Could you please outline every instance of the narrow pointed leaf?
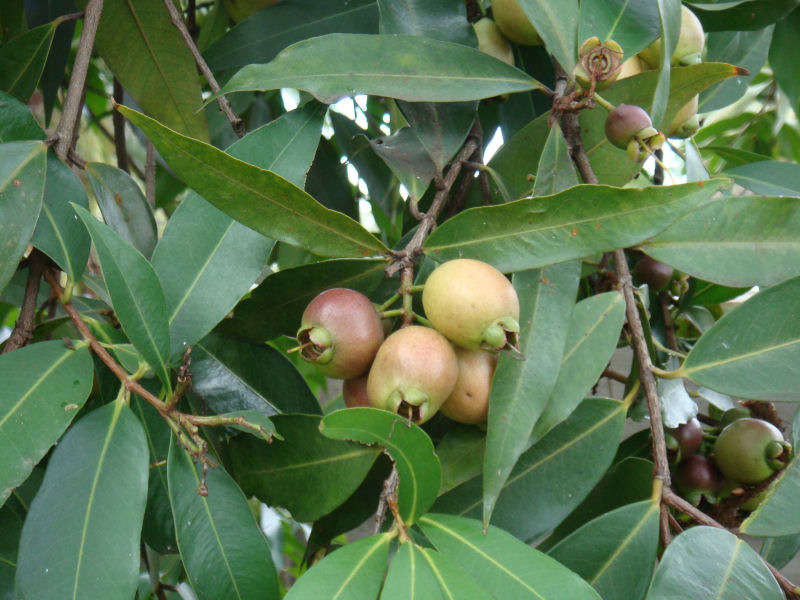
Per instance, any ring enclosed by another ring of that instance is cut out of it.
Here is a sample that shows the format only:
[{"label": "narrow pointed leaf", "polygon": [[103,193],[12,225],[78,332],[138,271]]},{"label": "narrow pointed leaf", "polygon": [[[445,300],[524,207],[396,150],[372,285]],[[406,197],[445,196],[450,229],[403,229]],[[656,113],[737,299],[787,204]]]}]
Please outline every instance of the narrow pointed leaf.
[{"label": "narrow pointed leaf", "polygon": [[166,365],[169,357],[169,333],[166,304],[159,281],[151,265],[137,250],[127,243],[108,226],[100,222],[80,206],[72,205],[88,229],[97,251],[104,278],[117,316],[127,336],[165,385],[170,382]]},{"label": "narrow pointed leaf", "polygon": [[727,184],[727,180],[716,179],[708,182],[670,186],[658,186],[639,189],[622,189],[603,186],[581,185],[547,197],[525,199],[501,205],[470,209],[450,219],[430,235],[426,243],[426,250],[434,259],[473,258],[488,262],[504,272],[517,271],[552,264],[638,243],[660,232],[681,216],[690,211]]},{"label": "narrow pointed leaf", "polygon": [[649,584],[656,558],[659,540],[659,505],[649,500],[625,506],[605,514],[589,522],[556,545],[548,554],[565,566],[572,569],[597,590],[604,600],[641,600]]},{"label": "narrow pointed leaf", "polygon": [[800,494],[800,455],[796,455],[791,462],[769,486],[764,498],[756,509],[745,520],[740,527],[740,532],[760,537],[775,537],[792,535],[800,533],[800,515],[796,509],[795,503]]},{"label": "narrow pointed leaf", "polygon": [[[133,596],[139,572],[140,538],[147,490],[148,450],[142,427],[128,407],[119,401],[97,409],[82,418],[61,441],[49,461],[43,483],[32,504],[22,532],[16,582],[19,597],[41,600],[57,600],[87,598],[105,598],[111,600],[127,600]],[[58,543],[54,543],[53,533],[58,531]]]},{"label": "narrow pointed leaf", "polygon": [[118,110],[144,131],[158,149],[164,159],[186,183],[228,215],[265,236],[302,247],[312,252],[328,256],[365,256],[386,252],[385,246],[356,222],[342,214],[323,207],[304,191],[278,175],[241,161],[203,142],[180,135],[142,114],[120,105]]},{"label": "narrow pointed leaf", "polygon": [[169,494],[181,557],[190,582],[200,600],[271,600],[279,598],[277,577],[266,538],[255,521],[245,496],[221,465],[206,472],[207,496],[198,495],[198,489],[202,476],[194,462],[173,436],[170,446],[167,471]]},{"label": "narrow pointed leaf", "polygon": [[574,186],[580,183],[573,163],[568,153],[566,142],[559,125],[554,124],[551,128],[540,158],[533,190],[533,196],[545,196],[557,193]]},{"label": "narrow pointed leaf", "polygon": [[398,503],[401,517],[406,525],[412,524],[427,511],[436,499],[441,481],[441,467],[430,438],[421,428],[402,417],[391,412],[367,407],[357,407],[334,412],[324,417],[320,425],[321,434],[334,439],[355,441],[372,445],[377,444],[385,448],[393,460],[398,471]]},{"label": "narrow pointed leaf", "polygon": [[422,548],[418,547],[412,542],[408,541],[402,545],[392,559],[381,594],[381,600],[444,600],[446,597],[441,590],[435,574],[429,563],[422,554]]},{"label": "narrow pointed leaf", "polygon": [[290,87],[310,92],[322,102],[331,103],[342,97],[359,93],[384,96],[410,101],[452,102],[475,100],[513,92],[541,89],[540,83],[522,71],[480,51],[460,44],[407,35],[328,34],[296,43],[285,50],[269,63],[246,66],[234,75],[221,92],[260,91]]},{"label": "narrow pointed leaf", "polygon": [[0,47],[0,90],[8,93],[23,101],[27,102],[36,88],[43,71],[57,25],[60,21],[55,21],[32,29],[10,40]]},{"label": "narrow pointed leaf", "polygon": [[33,468],[59,438],[88,397],[93,377],[93,364],[87,348],[72,350],[59,340],[34,344],[0,356],[0,423],[0,438],[3,442],[0,458],[0,506],[6,500],[13,490],[27,478]]},{"label": "narrow pointed leaf", "polygon": [[579,4],[577,0],[520,0],[520,5],[542,39],[546,48],[556,59],[568,73],[572,72],[577,60],[577,47],[579,43],[577,36],[579,21]]},{"label": "narrow pointed leaf", "polygon": [[519,297],[521,306],[519,344],[527,360],[522,361],[507,354],[500,357],[492,382],[483,470],[483,520],[487,525],[500,492],[521,453],[526,449],[531,432],[548,399],[557,379],[580,274],[580,265],[576,260],[560,264],[514,274],[513,283]]},{"label": "narrow pointed leaf", "polygon": [[[796,277],[759,293],[724,316],[698,340],[681,368],[685,376],[702,385],[718,392],[745,398],[784,401],[796,401],[800,395],[795,369],[800,359],[800,277]],[[756,321],[760,327],[751,327]]]},{"label": "narrow pointed leaf", "polygon": [[682,19],[681,14],[681,0],[656,0],[660,18],[661,26],[659,42],[661,50],[661,66],[657,69],[658,77],[649,111],[652,121],[657,128],[661,128],[663,123],[670,123],[665,118],[671,87],[671,62],[674,51],[679,39]]},{"label": "narrow pointed leaf", "polygon": [[798,180],[800,176],[800,165],[792,163],[776,161],[761,161],[738,166],[726,171],[726,174],[732,177],[736,183],[758,194],[780,196],[800,197],[800,184]]}]

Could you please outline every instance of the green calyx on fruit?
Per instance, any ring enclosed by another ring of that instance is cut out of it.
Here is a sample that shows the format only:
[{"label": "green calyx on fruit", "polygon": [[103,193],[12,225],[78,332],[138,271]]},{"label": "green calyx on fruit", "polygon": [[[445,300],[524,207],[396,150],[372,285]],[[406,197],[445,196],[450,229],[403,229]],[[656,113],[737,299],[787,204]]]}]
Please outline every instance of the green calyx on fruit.
[{"label": "green calyx on fruit", "polygon": [[444,415],[458,422],[469,424],[478,424],[486,421],[488,411],[492,377],[497,363],[497,355],[481,350],[468,350],[456,347],[455,351],[458,363],[458,377],[453,390],[440,409]]},{"label": "green calyx on fruit", "polygon": [[[705,35],[700,21],[694,13],[685,6],[681,8],[681,28],[678,41],[671,59],[671,66],[685,66],[699,63],[702,59],[702,54],[705,41]],[[639,53],[639,57],[651,68],[659,68],[661,64],[661,38],[659,38]]]},{"label": "green calyx on fruit", "polygon": [[787,465],[791,459],[792,453],[791,446],[784,440],[780,431],[772,424],[759,419],[744,417],[736,420],[724,428],[717,438],[713,452],[713,458],[722,473],[731,480],[746,484],[753,484],[762,482]]},{"label": "green calyx on fruit", "polygon": [[517,0],[494,0],[492,4],[492,14],[497,25],[506,37],[517,44],[535,46],[543,44],[541,38],[533,25],[528,18]]},{"label": "green calyx on fruit", "polygon": [[380,317],[373,305],[363,294],[346,288],[333,288],[325,291],[316,296],[305,309],[297,335],[298,349],[304,359],[315,364],[322,373],[330,377],[346,379],[359,376],[367,370],[384,338]]},{"label": "green calyx on fruit", "polygon": [[667,131],[667,137],[685,139],[693,136],[699,130],[700,126],[699,120],[697,116],[699,105],[699,96],[696,95],[685,105],[680,109],[673,119]]},{"label": "green calyx on fruit", "polygon": [[703,439],[703,431],[702,426],[696,418],[693,418],[687,422],[680,425],[676,428],[668,430],[668,435],[675,440],[676,444],[675,449],[680,450],[681,457],[688,457],[694,454],[699,448]]},{"label": "green calyx on fruit", "polygon": [[391,334],[381,346],[376,355],[367,379],[367,396],[371,406],[394,412],[418,423],[424,423],[435,414],[454,389],[458,373],[458,363],[453,349],[448,341],[434,329],[420,326],[408,326]]},{"label": "green calyx on fruit", "polygon": [[670,266],[660,262],[648,256],[645,256],[637,261],[633,271],[633,278],[638,285],[646,283],[651,290],[656,291],[660,291],[666,288],[672,279],[675,270]]},{"label": "green calyx on fruit", "polygon": [[699,494],[713,495],[718,492],[722,484],[722,477],[713,462],[703,455],[692,454],[686,457],[678,466],[676,473],[676,482],[680,490],[687,495],[701,493]]},{"label": "green calyx on fruit", "polygon": [[593,80],[596,88],[601,90],[611,85],[617,78],[621,70],[623,55],[622,47],[611,39],[603,42],[597,36],[585,40],[580,49],[578,62],[572,74],[582,87],[590,88]]},{"label": "green calyx on fruit", "polygon": [[499,271],[487,263],[470,259],[457,259],[443,263],[433,271],[426,282],[422,296],[423,306],[427,317],[436,329],[455,344],[466,349],[496,351],[511,349],[517,351],[519,327],[519,302],[516,292],[508,279]]},{"label": "green calyx on fruit", "polygon": [[608,114],[605,124],[606,137],[616,147],[627,150],[629,157],[637,163],[645,159],[652,151],[661,147],[665,140],[664,136],[653,127],[652,122],[646,111],[637,105],[624,104],[619,105]]},{"label": "green calyx on fruit", "polygon": [[513,66],[515,61],[513,49],[508,41],[503,35],[500,29],[494,21],[487,17],[485,17],[472,24],[477,37],[479,50]]}]

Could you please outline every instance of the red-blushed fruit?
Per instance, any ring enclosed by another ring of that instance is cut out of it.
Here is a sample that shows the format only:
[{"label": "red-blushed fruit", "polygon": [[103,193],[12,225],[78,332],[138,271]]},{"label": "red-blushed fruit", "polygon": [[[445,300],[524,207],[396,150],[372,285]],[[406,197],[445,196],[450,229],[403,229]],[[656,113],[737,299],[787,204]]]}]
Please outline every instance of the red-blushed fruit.
[{"label": "red-blushed fruit", "polygon": [[[703,49],[705,41],[705,35],[701,23],[695,14],[687,6],[682,6],[681,15],[681,28],[678,40],[670,62],[674,66],[695,64],[701,62]],[[639,57],[652,69],[660,68],[661,58],[661,38],[657,38],[652,44],[639,52]]]},{"label": "red-blushed fruit", "polygon": [[648,256],[645,256],[638,260],[634,267],[633,274],[634,281],[639,285],[646,283],[652,291],[660,291],[664,289],[669,285],[674,273],[674,269],[670,266],[660,262]]},{"label": "red-blushed fruit", "polygon": [[605,124],[605,130],[606,136],[611,143],[621,149],[626,149],[628,145],[635,137],[640,135],[644,132],[650,133],[651,129],[655,133],[651,119],[647,112],[639,106],[621,103],[608,114]]},{"label": "red-blushed fruit", "polygon": [[368,399],[366,385],[367,387],[367,375],[363,375],[358,377],[344,380],[343,385],[343,394],[344,402],[347,408],[360,407],[366,407],[371,406]]},{"label": "red-blushed fruit", "polygon": [[479,50],[513,66],[515,61],[513,49],[508,41],[503,35],[500,29],[492,19],[485,17],[472,24],[478,40],[478,48]]},{"label": "red-blushed fruit", "polygon": [[701,444],[703,439],[703,431],[702,426],[696,418],[693,418],[686,423],[681,424],[676,428],[667,431],[677,441],[682,457],[688,457],[692,455],[697,451]]},{"label": "red-blushed fruit", "polygon": [[533,25],[527,17],[523,9],[517,0],[494,0],[492,4],[492,14],[496,23],[506,37],[517,44],[534,46],[543,44],[541,38]]},{"label": "red-blushed fruit", "polygon": [[457,345],[464,348],[497,351],[517,346],[517,335],[519,331],[519,302],[516,292],[508,279],[499,271],[485,262],[469,259],[457,259],[443,263],[432,272],[425,283],[422,299],[425,314],[435,328]]},{"label": "red-blushed fruit", "polygon": [[435,414],[453,390],[458,374],[458,365],[455,353],[447,339],[433,329],[420,326],[408,326],[391,334],[381,346],[370,369],[367,381],[367,394],[371,406],[391,411],[419,423],[425,422]]},{"label": "red-blushed fruit", "polygon": [[713,452],[713,459],[724,476],[733,481],[746,484],[759,483],[770,477],[773,473],[784,468],[791,459],[792,453],[791,447],[784,439],[780,431],[774,425],[760,419],[746,417],[734,421],[725,427],[717,438]]},{"label": "red-blushed fruit", "polygon": [[303,313],[297,339],[301,348],[301,356],[316,365],[322,373],[330,377],[346,379],[361,375],[367,370],[384,338],[380,316],[368,298],[359,292],[344,288],[334,288],[322,292],[311,301]]},{"label": "red-blushed fruit", "polygon": [[707,494],[716,494],[720,488],[722,483],[722,478],[714,463],[705,456],[693,454],[686,457],[678,466],[676,474],[676,482],[680,490],[685,493],[697,492]]},{"label": "red-blushed fruit", "polygon": [[469,424],[478,424],[486,421],[488,411],[492,377],[497,363],[497,355],[481,350],[469,350],[456,347],[455,351],[458,362],[458,377],[453,390],[440,409],[444,415],[458,422]]}]

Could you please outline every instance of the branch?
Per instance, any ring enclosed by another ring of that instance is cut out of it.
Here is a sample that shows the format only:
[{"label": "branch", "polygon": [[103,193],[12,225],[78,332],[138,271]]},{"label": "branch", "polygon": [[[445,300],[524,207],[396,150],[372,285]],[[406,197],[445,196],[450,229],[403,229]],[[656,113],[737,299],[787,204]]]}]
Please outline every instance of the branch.
[{"label": "branch", "polygon": [[[207,64],[200,53],[191,35],[184,22],[180,13],[171,0],[164,0],[164,3],[169,13],[172,23],[178,30],[183,38],[186,45],[194,58],[197,65],[210,87],[213,93],[218,94],[221,88]],[[241,138],[246,134],[244,123],[240,117],[233,110],[226,96],[218,96],[217,100],[220,110],[224,113],[236,135]]]},{"label": "branch", "polygon": [[70,156],[70,151],[76,138],[76,130],[83,102],[83,91],[93,48],[96,33],[103,7],[103,0],[89,0],[84,13],[81,35],[66,94],[62,107],[62,114],[55,133],[55,151],[61,160],[68,164]]},{"label": "branch", "polygon": [[[125,120],[122,114],[117,111],[112,111],[113,137],[115,148],[118,167],[127,172],[129,171],[128,162],[128,157],[125,136]],[[113,79],[113,98],[116,103],[120,104],[124,103],[123,92],[122,86],[116,77]]]},{"label": "branch", "polygon": [[[104,136],[114,144],[115,139],[113,134],[106,128],[97,116],[93,115],[92,114],[91,119],[93,123]],[[136,165],[128,153],[127,158],[129,167],[143,182],[145,178],[145,175],[141,168]],[[115,115],[119,113],[114,110]]]},{"label": "branch", "polygon": [[9,353],[26,345],[30,340],[34,332],[37,301],[41,278],[49,258],[34,247],[29,257],[27,282],[23,301],[18,318],[13,330],[2,349],[1,354]]}]

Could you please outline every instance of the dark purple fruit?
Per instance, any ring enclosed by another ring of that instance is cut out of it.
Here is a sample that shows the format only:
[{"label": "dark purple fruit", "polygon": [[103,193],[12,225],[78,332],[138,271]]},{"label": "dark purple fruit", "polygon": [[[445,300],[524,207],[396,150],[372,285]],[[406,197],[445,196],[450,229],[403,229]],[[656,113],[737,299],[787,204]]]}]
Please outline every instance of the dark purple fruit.
[{"label": "dark purple fruit", "polygon": [[713,462],[703,455],[691,454],[679,463],[676,474],[676,482],[680,490],[685,493],[700,493],[714,495],[720,489],[722,482],[722,477]]},{"label": "dark purple fruit", "polygon": [[725,477],[736,482],[751,484],[762,482],[786,466],[791,459],[792,452],[791,447],[784,439],[780,431],[772,424],[762,420],[748,417],[736,420],[724,428],[718,437],[714,447],[713,457],[716,464]]},{"label": "dark purple fruit", "polygon": [[693,418],[686,423],[680,425],[676,428],[668,430],[669,434],[677,441],[682,457],[688,457],[692,455],[697,451],[701,444],[703,439],[703,432],[701,424],[696,418]]},{"label": "dark purple fruit", "polygon": [[497,355],[480,350],[468,350],[457,347],[455,351],[458,362],[458,377],[453,391],[441,407],[441,412],[448,417],[458,422],[469,424],[478,424],[486,421],[488,411],[492,377],[497,363]]},{"label": "dark purple fruit", "polygon": [[633,276],[636,283],[640,285],[646,283],[652,291],[660,291],[664,289],[669,285],[674,273],[674,269],[670,266],[660,262],[648,256],[644,256],[635,264],[633,272]]}]

